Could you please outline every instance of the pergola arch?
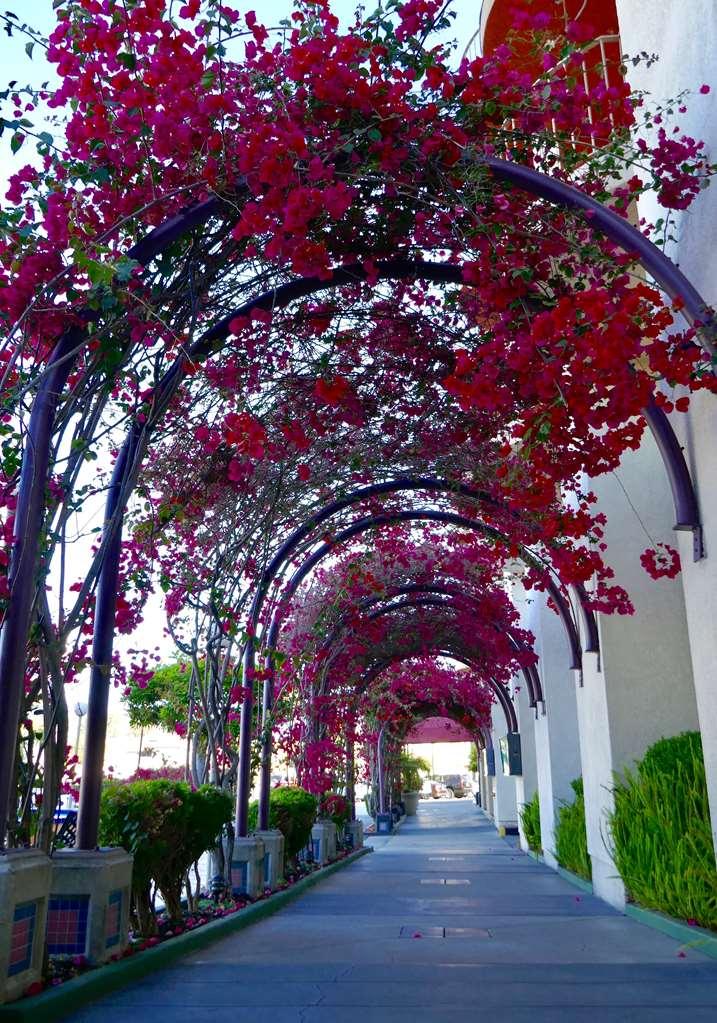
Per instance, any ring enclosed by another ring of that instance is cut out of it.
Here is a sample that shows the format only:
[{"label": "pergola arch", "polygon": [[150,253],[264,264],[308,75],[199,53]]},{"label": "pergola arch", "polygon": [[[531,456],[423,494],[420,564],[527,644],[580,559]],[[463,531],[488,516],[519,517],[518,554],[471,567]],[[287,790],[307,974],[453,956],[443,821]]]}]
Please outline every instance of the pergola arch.
[{"label": "pergola arch", "polygon": [[[390,597],[378,596],[368,597],[359,602],[358,607],[362,610],[397,596],[414,594],[425,595],[443,595],[452,599],[455,609],[465,610],[465,604],[477,604],[478,598],[476,594],[462,590],[457,586],[449,586],[444,583],[415,583],[399,584],[391,587],[392,593]],[[531,699],[531,706],[536,707],[538,702],[545,702],[540,677],[534,665],[521,667]],[[514,635],[511,629],[507,627],[506,634],[516,654],[527,650]],[[322,644],[322,650],[332,645],[342,625],[338,625]],[[539,659],[531,647],[531,652]],[[448,601],[444,606],[451,606]],[[494,628],[499,628],[494,623]]]},{"label": "pergola arch", "polygon": [[[283,606],[294,594],[307,575],[340,544],[377,526],[407,521],[435,521],[483,532],[495,540],[504,540],[503,534],[489,526],[455,513],[433,509],[418,509],[375,515],[358,521],[337,534],[330,543],[325,543],[306,559],[290,578],[274,611],[264,645],[268,651],[275,648],[283,619]],[[237,786],[237,834],[246,835],[248,815],[248,799],[250,760],[250,727],[253,711],[253,694],[249,686],[242,704],[238,781]],[[547,588],[556,605],[565,629],[572,656],[571,667],[580,668],[580,646],[578,634],[567,603],[556,585],[551,581]],[[262,758],[262,793],[259,810],[260,827],[265,827],[264,818],[268,821],[268,783],[271,743],[271,738],[265,728]],[[262,710],[263,720],[268,721],[273,701],[274,666],[270,657],[266,660],[263,689]],[[252,680],[255,672],[255,651],[253,628],[246,642],[244,660],[244,679]],[[253,625],[257,624],[262,605],[259,589],[251,610],[257,615],[252,620]],[[275,562],[280,565],[278,555],[265,572],[270,573]],[[306,526],[302,526],[294,535],[305,534]],[[287,540],[288,558],[294,548]]]},{"label": "pergola arch", "polygon": [[[398,610],[412,608],[429,607],[456,612],[464,610],[456,600],[443,600],[437,595],[426,594],[422,596],[408,596],[372,613],[369,618],[373,619]],[[537,699],[532,678],[526,671],[524,675],[531,698],[531,706],[536,707]],[[517,654],[521,648],[517,645],[511,645]]]},{"label": "pergola arch", "polygon": [[[0,842],[4,840],[25,660],[44,510],[45,487],[48,475],[52,431],[58,402],[80,351],[88,341],[79,327],[71,327],[58,341],[38,389],[23,451],[9,578],[11,598],[0,641]],[[626,252],[633,253],[667,294],[682,299],[685,319],[700,327],[704,345],[714,354],[715,323],[706,303],[678,268],[652,243],[614,211],[576,189],[531,168],[485,156],[479,161],[498,179],[563,208],[582,211],[590,217],[590,223]],[[108,499],[103,564],[97,591],[104,604],[97,607],[93,676],[87,735],[101,736],[90,753],[103,752],[107,712],[107,689],[115,614],[111,582],[117,578],[117,560],[121,539],[122,513],[148,436],[143,427],[135,423],[123,453],[116,465]],[[676,508],[677,528],[700,529],[697,502],[686,462],[665,415],[657,408],[644,410],[648,423],[658,422],[662,442],[657,441],[666,466]],[[128,256],[145,265],[193,228],[205,225],[221,208],[216,199],[209,199],[169,219],[128,250]],[[168,387],[157,396],[168,401],[181,378],[182,366],[178,359],[165,378]],[[78,845],[93,848],[96,837],[80,821]],[[223,322],[211,330],[199,343],[213,343],[229,324]],[[89,757],[88,793],[94,802],[96,766]],[[306,281],[289,283],[305,295]],[[241,180],[238,187],[246,192],[246,182]]]},{"label": "pergola arch", "polygon": [[[408,652],[403,651],[397,655],[389,655],[379,660],[367,670],[357,682],[355,688],[358,693],[363,693],[379,675],[393,664],[408,660],[419,655],[419,649]],[[514,705],[510,696],[502,685],[490,677],[486,677],[486,683],[492,690],[502,708],[509,732],[518,732],[518,723]],[[467,651],[461,648],[445,645],[438,645],[434,648],[428,647],[420,647],[420,653],[432,656],[442,656],[453,659],[467,667],[476,669],[480,667]]]}]

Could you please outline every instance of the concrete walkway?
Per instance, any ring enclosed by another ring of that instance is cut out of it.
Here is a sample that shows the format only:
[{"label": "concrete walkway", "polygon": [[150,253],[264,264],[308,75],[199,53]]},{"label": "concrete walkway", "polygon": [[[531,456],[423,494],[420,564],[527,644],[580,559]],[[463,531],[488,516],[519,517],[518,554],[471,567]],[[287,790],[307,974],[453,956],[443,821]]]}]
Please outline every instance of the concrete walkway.
[{"label": "concrete walkway", "polygon": [[689,947],[682,959],[678,942],[624,917],[576,888],[503,841],[471,801],[428,803],[392,837],[371,838],[375,852],[329,878],[279,914],[186,959],[180,967],[167,969],[70,1017],[72,1023],[354,1023],[474,1023],[481,1019],[500,1019],[502,1023],[663,1023],[717,1021],[717,962]]}]

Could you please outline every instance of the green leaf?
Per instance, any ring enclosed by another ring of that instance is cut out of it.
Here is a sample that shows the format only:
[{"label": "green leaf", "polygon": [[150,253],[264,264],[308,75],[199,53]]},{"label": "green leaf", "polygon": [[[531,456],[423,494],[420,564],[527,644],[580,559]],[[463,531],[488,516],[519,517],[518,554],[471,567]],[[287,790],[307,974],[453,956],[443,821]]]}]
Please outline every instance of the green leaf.
[{"label": "green leaf", "polygon": [[25,44],[25,51],[28,57],[32,60],[33,50],[35,45],[34,41],[30,41]]},{"label": "green leaf", "polygon": [[129,70],[133,70],[136,68],[137,60],[135,54],[124,52],[117,55],[117,61]]},{"label": "green leaf", "polygon": [[118,282],[123,283],[129,281],[135,268],[141,265],[137,261],[127,257],[124,257],[119,259],[115,265],[115,275]]},{"label": "green leaf", "polygon": [[11,150],[13,154],[17,153],[21,147],[25,140],[26,136],[19,133],[15,133],[12,137],[10,143]]}]

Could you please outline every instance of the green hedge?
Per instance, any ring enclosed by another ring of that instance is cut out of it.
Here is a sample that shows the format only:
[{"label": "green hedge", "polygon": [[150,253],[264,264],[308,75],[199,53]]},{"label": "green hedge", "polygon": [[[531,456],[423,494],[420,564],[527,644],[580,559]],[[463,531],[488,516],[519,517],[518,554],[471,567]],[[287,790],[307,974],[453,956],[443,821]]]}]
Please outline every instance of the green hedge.
[{"label": "green hedge", "polygon": [[101,845],[120,846],[134,855],[132,884],[135,924],[143,935],[155,934],[157,926],[150,899],[151,885],[154,881],[163,895],[170,919],[180,919],[182,915],[181,896],[184,878],[191,865],[206,851],[215,847],[222,828],[232,818],[232,800],[228,793],[207,785],[193,791],[186,783],[162,779],[129,782],[111,781],[105,784],[102,795],[99,839]]},{"label": "green hedge", "polygon": [[539,795],[537,790],[531,800],[523,805],[520,811],[521,821],[526,840],[530,849],[536,853],[542,853]]},{"label": "green hedge", "polygon": [[[270,827],[281,831],[285,840],[285,859],[287,863],[295,860],[298,854],[309,842],[311,835],[311,830],[316,818],[318,803],[317,798],[298,786],[283,786],[271,790],[269,819]],[[249,829],[255,831],[258,821],[258,802],[252,802],[249,808]]]},{"label": "green hedge", "polygon": [[717,877],[701,740],[698,732],[690,732],[659,741],[649,749],[635,771],[625,770],[614,786],[615,810],[610,823],[614,860],[631,898],[643,906],[717,930]]},{"label": "green hedge", "polygon": [[564,803],[559,810],[555,831],[556,857],[560,865],[588,881],[592,880],[591,863],[587,847],[583,783],[582,776],[570,782],[576,797],[572,804]]}]

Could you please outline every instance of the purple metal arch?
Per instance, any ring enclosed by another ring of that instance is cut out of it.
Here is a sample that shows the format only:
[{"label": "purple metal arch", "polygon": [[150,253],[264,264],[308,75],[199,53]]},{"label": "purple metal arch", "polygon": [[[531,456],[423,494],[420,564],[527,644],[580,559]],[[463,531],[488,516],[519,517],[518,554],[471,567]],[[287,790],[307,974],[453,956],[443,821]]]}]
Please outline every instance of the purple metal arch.
[{"label": "purple metal arch", "polygon": [[[133,423],[122,447],[115,468],[106,503],[103,530],[105,552],[99,575],[93,643],[93,657],[80,802],[76,843],[78,848],[92,849],[96,846],[99,823],[99,794],[101,790],[110,674],[105,668],[112,663],[117,587],[124,509],[133,488],[139,460],[138,453],[145,450],[151,436],[152,422]],[[197,361],[210,353],[217,343],[228,335],[230,321],[238,316],[247,316],[254,310],[282,307],[301,297],[326,289],[328,283],[318,278],[304,278],[281,285],[250,300],[207,331],[165,374],[154,390],[153,408],[155,413],[153,421],[165,410],[185,376],[186,361]],[[437,281],[453,281],[455,268],[403,260],[383,262],[377,270],[379,278],[427,274]],[[338,286],[366,279],[367,273],[361,265],[349,265],[336,270],[332,284]],[[108,582],[102,583],[106,573]]]},{"label": "purple metal arch", "polygon": [[[431,606],[458,611],[465,611],[465,605],[461,603],[461,596],[436,587],[417,589],[407,589],[403,592],[408,596],[416,593],[417,597],[414,602],[401,604],[392,604],[373,615],[368,616],[372,618],[396,609],[402,606]],[[530,696],[530,706],[534,708],[539,701],[543,701],[542,687],[534,666],[520,667]],[[514,652],[519,653],[526,649],[514,637],[510,630],[506,630],[507,638]],[[447,596],[449,600],[439,600],[441,594]],[[494,625],[494,629],[498,630],[498,626]]]},{"label": "purple metal arch", "polygon": [[[437,521],[480,532],[498,541],[505,541],[505,536],[493,528],[456,513],[431,509],[419,509],[365,517],[337,534],[332,543],[324,544],[305,560],[288,581],[271,619],[265,644],[267,651],[275,649],[286,603],[294,594],[303,580],[322,559],[347,540],[372,528],[404,521]],[[263,604],[263,595],[268,591],[272,580],[306,534],[308,528],[304,524],[288,539],[265,571],[265,585],[257,588],[250,615],[251,626],[244,653],[244,680],[250,684],[255,676],[255,634]],[[253,692],[249,684],[242,705],[236,815],[237,833],[240,837],[247,834],[250,779],[250,753]],[[268,821],[269,805],[271,739],[268,725],[273,699],[274,668],[268,655],[265,670],[262,705],[263,739],[259,809],[259,827],[265,828],[264,819]],[[557,608],[564,625],[572,655],[571,668],[580,668],[581,654],[578,633],[571,616],[569,605],[555,584],[550,579],[547,589]],[[328,506],[319,513],[322,522],[330,516],[329,509],[338,504],[345,508],[347,498]],[[523,550],[522,557],[529,564],[537,564],[532,556]],[[417,486],[415,479],[409,489],[427,489]],[[372,492],[386,484],[364,489]]]},{"label": "purple metal arch", "polygon": [[[489,680],[488,684],[494,692],[503,711],[509,731],[514,732],[518,731],[517,715],[511,697],[501,685],[493,680]],[[396,656],[390,656],[378,661],[362,676],[357,688],[358,693],[364,691],[371,683],[376,678],[392,664],[410,659],[416,654],[401,654]],[[468,667],[478,667],[466,651],[457,649],[447,646],[437,646],[434,652],[443,656],[449,657]]]},{"label": "purple metal arch", "polygon": [[26,645],[31,622],[39,541],[45,510],[45,490],[49,467],[50,449],[49,438],[59,399],[72,366],[71,354],[79,345],[83,329],[78,326],[67,331],[58,343],[50,359],[42,388],[35,401],[23,454],[14,530],[14,541],[9,572],[11,602],[8,607],[0,638],[0,836],[0,851],[4,846],[7,829],[12,781],[18,741],[18,728],[26,660]]},{"label": "purple metal arch", "polygon": [[705,349],[713,355],[717,354],[717,322],[712,309],[677,266],[655,245],[623,217],[597,200],[570,185],[523,165],[488,157],[484,161],[495,177],[563,208],[583,212],[592,227],[596,227],[627,254],[634,253],[638,261],[671,299],[680,298],[684,304],[683,315],[690,325],[698,327]]},{"label": "purple metal arch", "polygon": [[[69,328],[60,338],[49,359],[34,401],[23,451],[11,556],[8,577],[10,598],[0,634],[0,854],[4,849],[25,666],[27,640],[31,620],[36,568],[45,509],[45,493],[48,476],[51,441],[58,402],[77,359],[87,342],[84,326],[75,325]],[[219,209],[218,199],[212,198],[190,206],[153,230],[128,250],[127,256],[144,266],[189,231],[206,223]],[[97,314],[87,311],[80,316],[89,323]]]},{"label": "purple metal arch", "polygon": [[[17,508],[32,511],[40,501],[40,521],[31,513],[26,520],[26,529],[15,530],[9,575],[11,599],[0,638],[0,782],[0,849],[4,847],[27,638],[30,621],[35,564],[38,556],[44,494],[56,402],[74,363],[69,331],[58,343],[36,398],[22,459],[45,473],[22,472]],[[527,167],[491,158],[483,158],[483,162],[498,179],[568,209],[581,210],[590,218],[590,222],[626,252],[635,252],[640,262],[667,294],[684,300],[683,312],[688,321],[701,327],[700,333],[707,349],[714,354],[715,321],[707,304],[674,264],[635,228],[613,211],[573,187]],[[129,257],[145,264],[192,228],[203,225],[221,209],[218,200],[210,198],[169,219],[128,251]],[[669,444],[660,450],[668,459],[670,482],[685,497],[684,506],[690,505],[689,492],[694,492],[681,450]],[[700,527],[699,517],[688,525],[683,514],[677,513],[678,522],[686,521],[682,528]]]},{"label": "purple metal arch", "polygon": [[[417,594],[438,594],[451,598],[452,604],[446,603],[442,606],[452,606],[457,610],[466,610],[466,604],[477,604],[478,597],[454,587],[436,584],[420,584],[416,583],[393,587],[391,597],[374,596],[360,601],[358,605],[362,610],[398,596]],[[540,702],[544,701],[540,679],[534,665],[520,667],[531,697],[530,704],[533,708]],[[320,647],[321,651],[328,649],[335,642],[344,626],[338,625]],[[514,652],[519,653],[527,649],[515,637],[511,629],[506,629],[506,634]],[[498,626],[493,624],[494,629],[498,630]]]}]

